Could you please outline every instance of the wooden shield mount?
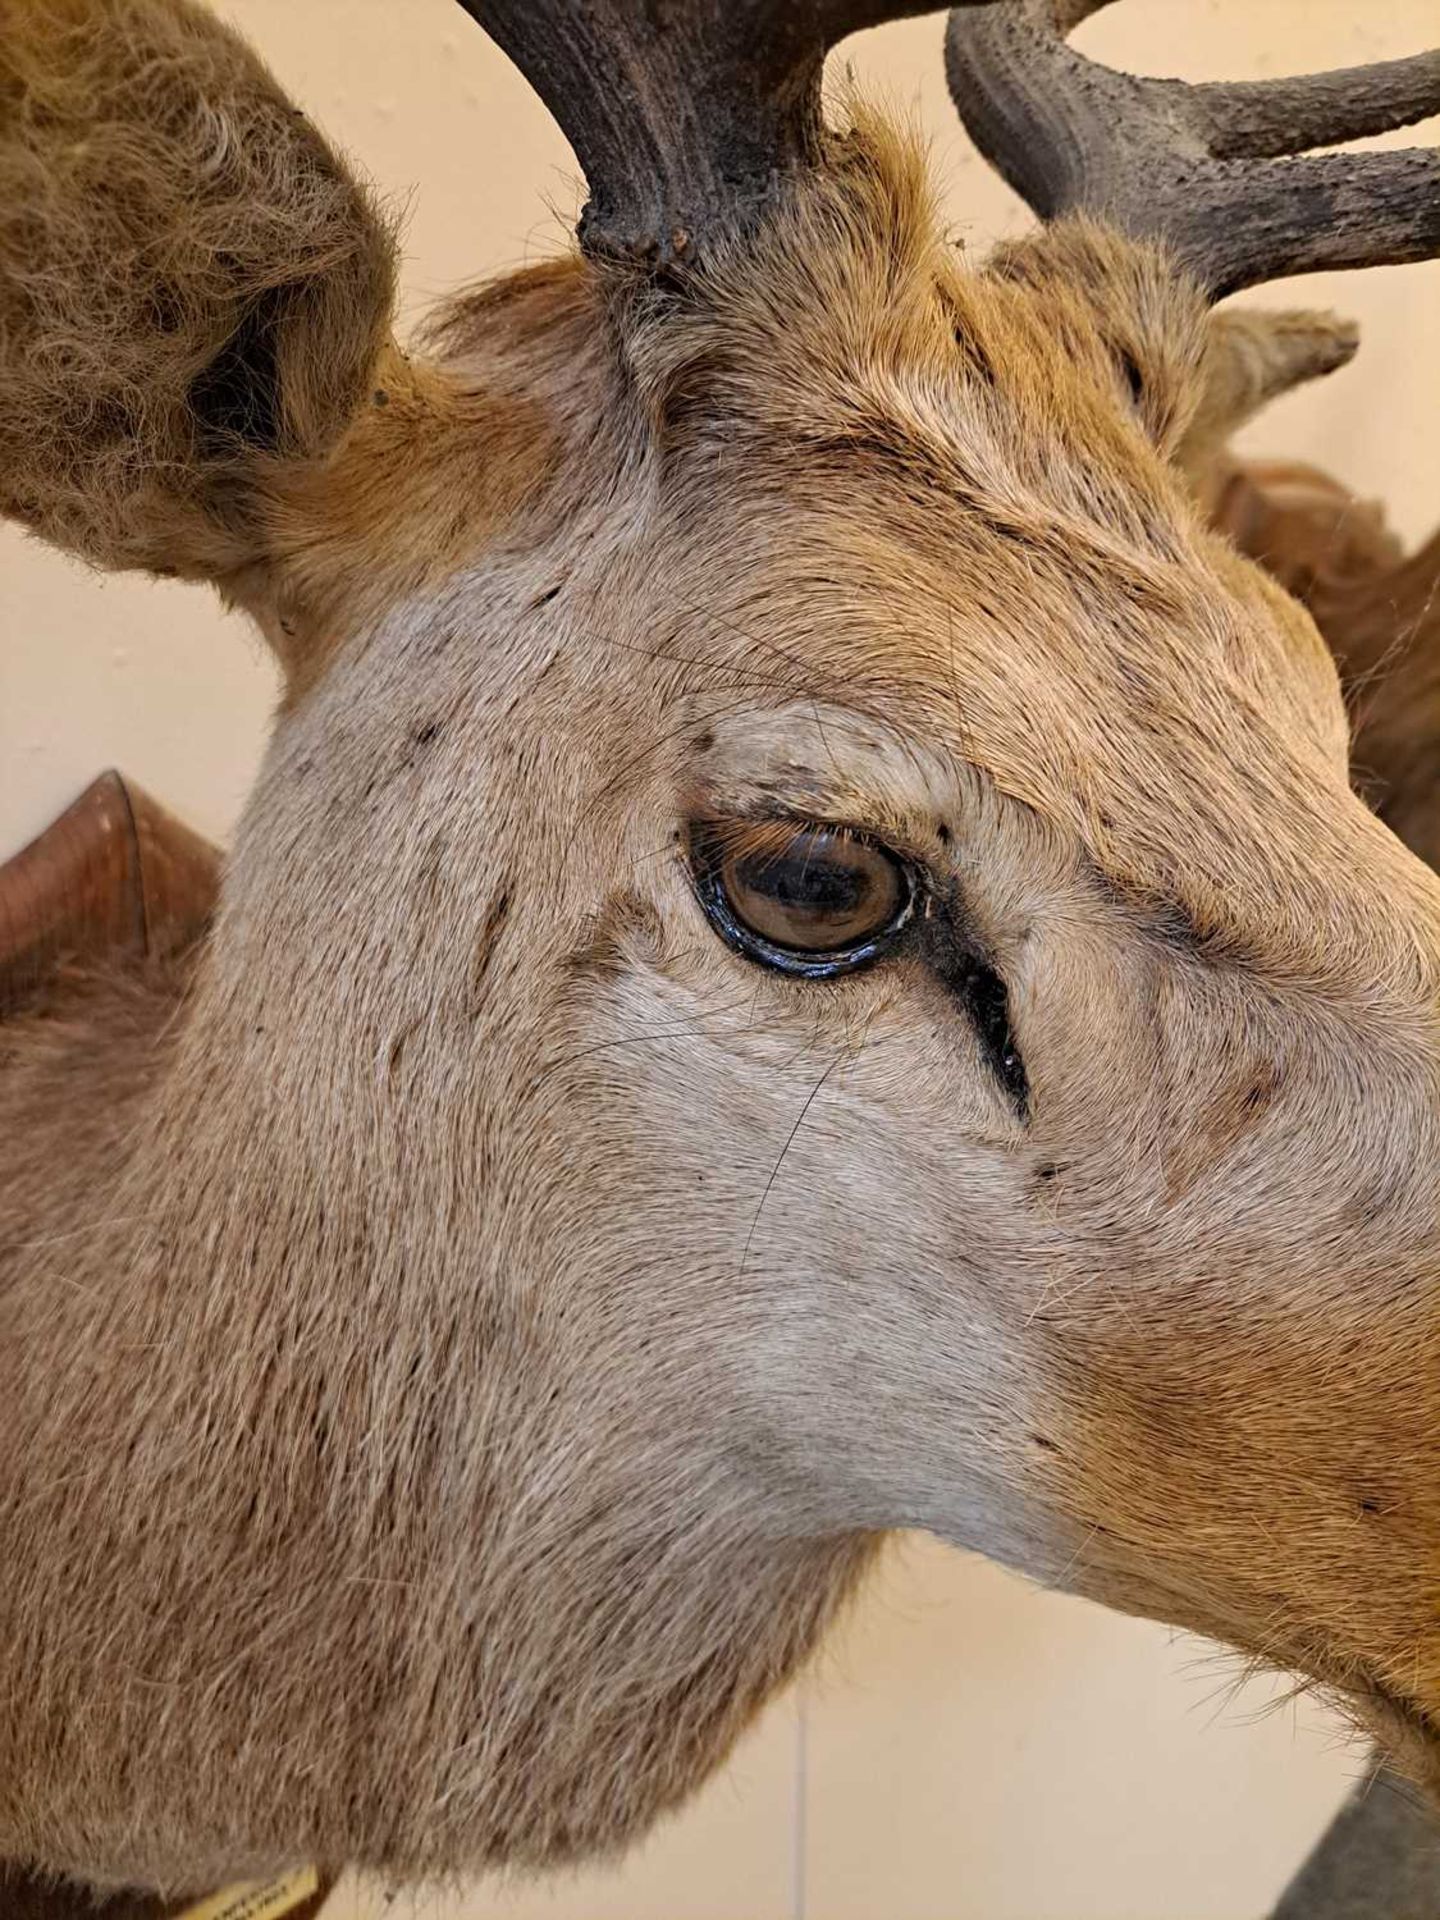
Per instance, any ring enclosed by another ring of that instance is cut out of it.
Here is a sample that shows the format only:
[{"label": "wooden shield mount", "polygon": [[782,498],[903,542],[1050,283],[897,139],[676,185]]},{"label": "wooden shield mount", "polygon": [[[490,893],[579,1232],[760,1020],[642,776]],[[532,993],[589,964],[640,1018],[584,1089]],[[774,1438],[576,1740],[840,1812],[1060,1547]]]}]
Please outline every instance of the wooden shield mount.
[{"label": "wooden shield mount", "polygon": [[100,776],[56,821],[0,868],[0,1017],[17,1010],[43,992],[67,963],[88,967],[166,958],[188,947],[205,931],[218,892],[219,852],[136,786],[112,770]]},{"label": "wooden shield mount", "polygon": [[[38,1007],[63,988],[66,973],[164,960],[195,944],[205,933],[218,893],[220,853],[134,784],[111,770],[101,776],[48,828],[0,868],[0,1017]],[[200,1901],[191,1896],[171,1903],[141,1891],[101,1898],[88,1889],[0,1863],[0,1916],[5,1920],[183,1920],[195,1914],[218,1920],[315,1920],[334,1883],[324,1878],[305,1887],[241,1888]]]}]

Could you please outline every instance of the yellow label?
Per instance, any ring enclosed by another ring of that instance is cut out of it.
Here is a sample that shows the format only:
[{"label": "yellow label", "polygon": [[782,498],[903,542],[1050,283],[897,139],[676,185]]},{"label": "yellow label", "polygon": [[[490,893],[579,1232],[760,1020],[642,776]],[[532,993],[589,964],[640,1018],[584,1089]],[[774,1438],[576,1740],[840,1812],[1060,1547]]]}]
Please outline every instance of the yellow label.
[{"label": "yellow label", "polygon": [[318,1891],[319,1883],[316,1869],[311,1867],[272,1880],[233,1885],[184,1910],[176,1920],[281,1920]]}]

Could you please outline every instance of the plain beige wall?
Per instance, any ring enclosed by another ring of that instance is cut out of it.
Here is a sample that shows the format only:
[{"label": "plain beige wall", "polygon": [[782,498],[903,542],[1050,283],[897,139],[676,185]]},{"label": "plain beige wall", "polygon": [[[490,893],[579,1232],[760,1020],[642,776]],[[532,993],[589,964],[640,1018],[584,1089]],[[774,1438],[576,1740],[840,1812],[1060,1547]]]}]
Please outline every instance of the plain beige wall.
[{"label": "plain beige wall", "polygon": [[[1361,1763],[1313,1709],[1254,1717],[1265,1689],[1225,1700],[1233,1667],[1208,1648],[1049,1594],[924,1542],[908,1542],[807,1685],[774,1708],[715,1787],[619,1872],[584,1875],[556,1891],[486,1889],[424,1906],[432,1914],[590,1920],[1244,1920],[1263,1911]],[[0,532],[0,857],[38,829],[104,765],[118,765],[211,835],[227,833],[257,763],[275,685],[250,630],[197,590],[93,575]],[[463,281],[535,258],[561,242],[578,199],[574,161],[533,95],[450,0],[233,0],[228,8],[302,103],[408,211],[404,291],[409,314]],[[1438,265],[1268,289],[1266,301],[1338,306],[1361,319],[1366,343],[1356,367],[1277,408],[1247,436],[1254,448],[1312,457],[1388,503],[1401,531],[1415,539],[1440,515]],[[1133,0],[1085,26],[1080,44],[1123,65],[1195,78],[1244,77],[1411,51],[1437,37],[1438,0]],[[1024,213],[968,149],[944,95],[938,16],[860,35],[840,51],[865,84],[918,115],[932,138],[958,232],[974,250],[1024,223]],[[356,1915],[379,1913],[379,1891],[358,1889],[347,1903]]]}]

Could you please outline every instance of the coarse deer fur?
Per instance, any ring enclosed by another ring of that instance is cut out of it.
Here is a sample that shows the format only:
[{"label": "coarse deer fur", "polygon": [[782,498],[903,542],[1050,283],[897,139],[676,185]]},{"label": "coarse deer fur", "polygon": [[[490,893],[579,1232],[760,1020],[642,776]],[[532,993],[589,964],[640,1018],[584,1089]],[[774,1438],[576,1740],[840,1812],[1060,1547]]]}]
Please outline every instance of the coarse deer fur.
[{"label": "coarse deer fur", "polygon": [[[1440,1461],[1440,884],[1352,795],[1337,675],[1308,614],[1205,522],[1181,466],[1226,357],[1225,332],[1162,252],[1072,219],[974,269],[946,245],[913,147],[863,110],[828,167],[797,175],[759,228],[659,277],[618,261],[563,259],[461,299],[411,360],[392,343],[386,223],[230,32],[180,0],[9,0],[0,11],[0,494],[7,511],[87,560],[205,578],[253,614],[283,663],[287,694],[194,974],[95,982],[8,1025],[0,1081],[0,1855],[91,1880],[186,1888],[313,1857],[419,1876],[478,1864],[540,1866],[623,1845],[693,1788],[811,1648],[891,1527],[919,1526],[1111,1603],[1209,1632],[1334,1688],[1432,1788],[1440,1781]],[[763,815],[840,820],[879,836],[933,876],[932,944],[829,982],[769,975],[723,946],[698,906],[685,855],[690,821]],[[1003,981],[1029,1088],[1022,1111],[991,1072],[967,992],[980,961]]]},{"label": "coarse deer fur", "polygon": [[1440,867],[1440,827],[1434,800],[1440,769],[1440,533],[1407,556],[1376,505],[1359,501],[1327,474],[1297,462],[1264,462],[1242,467],[1232,460],[1218,462],[1209,477],[1218,482],[1215,509],[1232,536],[1310,608],[1335,656],[1352,714],[1352,760],[1362,791],[1383,820],[1432,867]]}]

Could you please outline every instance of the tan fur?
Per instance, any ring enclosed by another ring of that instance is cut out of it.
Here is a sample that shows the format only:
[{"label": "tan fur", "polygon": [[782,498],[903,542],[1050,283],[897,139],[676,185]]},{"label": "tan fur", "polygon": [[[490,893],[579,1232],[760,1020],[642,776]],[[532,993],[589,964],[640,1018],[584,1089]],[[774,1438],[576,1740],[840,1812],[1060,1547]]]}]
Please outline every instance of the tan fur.
[{"label": "tan fur", "polygon": [[[278,641],[291,693],[235,845],[208,954],[111,1127],[76,1151],[72,1109],[115,1083],[91,1029],[22,1028],[0,1090],[10,1208],[0,1256],[0,1852],[94,1878],[192,1885],[310,1856],[412,1873],[553,1862],[626,1843],[709,1772],[757,1704],[794,1672],[889,1526],[919,1525],[1116,1604],[1200,1628],[1341,1690],[1431,1783],[1440,1680],[1440,1284],[1437,1279],[1440,885],[1351,794],[1336,675],[1309,617],[1204,522],[1174,461],[1205,398],[1210,332],[1200,300],[1157,253],[1066,223],[972,272],[944,244],[917,156],[865,116],[828,171],[798,179],[761,231],[662,281],[572,260],[461,304],[433,334],[434,365],[340,355],[349,427],[272,464],[212,569]],[[748,811],[830,818],[878,833],[930,871],[939,933],[981,948],[1005,983],[1032,1094],[1024,1117],[998,1084],[955,982],[914,951],[828,984],[766,974],[722,946],[699,909],[683,853],[688,820]],[[107,561],[134,507],[201,566],[212,502],[193,470],[142,479],[77,446],[87,505],[40,516],[47,532]],[[93,0],[94,31],[203,31],[170,0]],[[37,426],[12,451],[12,498],[40,499],[53,451]]]}]

